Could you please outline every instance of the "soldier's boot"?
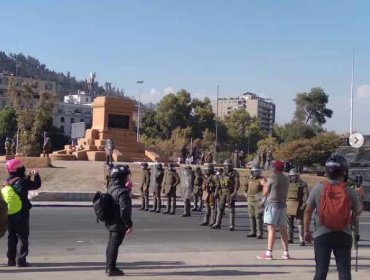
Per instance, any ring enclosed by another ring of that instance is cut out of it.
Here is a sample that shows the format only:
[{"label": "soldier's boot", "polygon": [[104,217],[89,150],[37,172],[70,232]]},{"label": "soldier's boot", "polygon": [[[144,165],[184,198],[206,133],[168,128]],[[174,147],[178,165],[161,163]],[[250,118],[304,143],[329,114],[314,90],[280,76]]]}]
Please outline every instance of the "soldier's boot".
[{"label": "soldier's boot", "polygon": [[200,199],[200,205],[197,211],[201,212],[203,208],[204,204],[203,206],[203,201],[204,200]]},{"label": "soldier's boot", "polygon": [[149,210],[149,196],[146,196],[145,199],[145,205],[144,210],[147,211]]},{"label": "soldier's boot", "polygon": [[203,223],[199,224],[202,226],[208,226],[211,214],[211,213],[208,207],[207,206],[206,211]]},{"label": "soldier's boot", "polygon": [[197,211],[198,209],[198,197],[196,196],[194,196],[194,205],[192,209],[192,211]]},{"label": "soldier's boot", "polygon": [[250,215],[249,214],[250,222],[250,233],[246,236],[249,237],[256,237],[256,220],[254,216]]},{"label": "soldier's boot", "polygon": [[183,213],[182,217],[189,217],[190,215],[190,210],[191,206],[189,198],[188,200],[187,198],[184,202],[184,215]]},{"label": "soldier's boot", "polygon": [[156,212],[157,208],[157,198],[154,198],[153,207],[152,211],[151,209],[150,212]]},{"label": "soldier's boot", "polygon": [[263,239],[263,222],[262,217],[257,217],[256,221],[257,229],[257,239]]},{"label": "soldier's boot", "polygon": [[229,223],[229,231],[234,231],[235,225],[235,208],[231,208],[230,210]]},{"label": "soldier's boot", "polygon": [[216,222],[213,224],[212,228],[215,229],[221,229],[221,225],[222,219],[224,212],[225,211],[220,209],[217,214]]},{"label": "soldier's boot", "polygon": [[144,210],[145,208],[145,199],[142,195],[142,199],[141,208],[140,206],[139,210]]},{"label": "soldier's boot", "polygon": [[304,246],[306,245],[305,243],[303,233],[304,235],[303,224],[299,224],[301,225],[298,225],[298,229],[300,244],[300,246]]},{"label": "soldier's boot", "polygon": [[172,215],[174,215],[176,211],[176,194],[172,199],[173,203],[172,204],[172,209],[169,214]]},{"label": "soldier's boot", "polygon": [[155,212],[157,213],[161,213],[162,205],[162,200],[160,196],[158,199],[157,208]]},{"label": "soldier's boot", "polygon": [[171,203],[171,199],[169,196],[167,199],[166,211],[162,213],[165,214],[169,214],[170,212]]}]

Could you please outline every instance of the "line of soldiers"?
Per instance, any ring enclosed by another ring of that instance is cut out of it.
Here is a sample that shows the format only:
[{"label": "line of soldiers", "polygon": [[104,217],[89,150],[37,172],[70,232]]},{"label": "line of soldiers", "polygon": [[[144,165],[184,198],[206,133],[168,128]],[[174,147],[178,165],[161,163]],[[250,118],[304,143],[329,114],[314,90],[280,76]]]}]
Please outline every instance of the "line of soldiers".
[{"label": "line of soldiers", "polygon": [[[149,202],[149,195],[151,183],[151,171],[146,162],[142,164],[143,173],[142,174],[141,191],[142,205],[140,210],[149,211],[157,213],[161,213],[162,201],[162,195],[166,196],[167,202],[166,209],[164,214],[174,215],[176,210],[176,190],[179,185],[181,196],[184,202],[184,210],[183,217],[189,217],[192,211],[202,211],[203,207],[206,208],[201,226],[208,226],[214,229],[220,229],[226,206],[229,208],[229,230],[233,231],[235,227],[235,204],[237,195],[240,185],[239,172],[235,170],[231,161],[227,159],[224,163],[224,169],[220,168],[217,173],[212,164],[205,164],[203,172],[199,166],[193,171],[191,166],[186,166],[183,171],[181,179],[173,164],[169,164],[167,170],[165,171],[162,164],[158,163],[155,167],[155,173],[153,177],[153,192],[154,200],[152,209],[150,211]],[[262,175],[262,169],[255,165],[251,170],[251,174],[246,179],[244,186],[244,191],[247,201],[250,224],[250,231],[246,237],[255,237],[259,239],[263,239],[263,187],[262,180],[267,180]],[[299,172],[295,169],[291,169],[289,173],[290,184],[289,188],[287,204],[287,218],[289,239],[289,243],[293,243],[294,223],[298,224],[300,244],[304,246],[303,233],[303,214],[308,196],[308,188],[307,183],[301,180]],[[191,210],[191,200],[193,200],[193,207]]]}]

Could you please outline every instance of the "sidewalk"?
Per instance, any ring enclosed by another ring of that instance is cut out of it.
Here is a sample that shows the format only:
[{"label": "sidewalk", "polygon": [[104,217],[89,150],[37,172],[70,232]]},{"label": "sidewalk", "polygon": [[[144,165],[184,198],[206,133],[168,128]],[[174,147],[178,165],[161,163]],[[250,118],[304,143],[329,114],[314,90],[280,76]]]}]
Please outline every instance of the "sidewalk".
[{"label": "sidewalk", "polygon": [[[124,255],[124,246],[119,257],[119,265],[125,272],[125,276],[134,279],[152,280],[161,279],[175,280],[196,279],[245,279],[249,277],[256,279],[292,279],[307,280],[313,278],[314,264],[312,248],[305,250],[290,251],[293,260],[280,260],[281,251],[274,252],[275,260],[269,261],[256,260],[256,255],[262,252],[253,251],[211,252],[171,253],[135,254]],[[103,251],[102,255],[66,256],[30,257],[29,261],[34,265],[28,268],[16,268],[0,267],[0,279],[13,280],[34,279],[43,280],[56,279],[80,280],[105,278],[104,271],[105,265]],[[368,279],[370,271],[370,249],[362,249],[359,262],[359,271],[352,274],[353,279]],[[327,279],[338,279],[336,268],[332,265]],[[334,266],[334,260],[330,263]]]}]

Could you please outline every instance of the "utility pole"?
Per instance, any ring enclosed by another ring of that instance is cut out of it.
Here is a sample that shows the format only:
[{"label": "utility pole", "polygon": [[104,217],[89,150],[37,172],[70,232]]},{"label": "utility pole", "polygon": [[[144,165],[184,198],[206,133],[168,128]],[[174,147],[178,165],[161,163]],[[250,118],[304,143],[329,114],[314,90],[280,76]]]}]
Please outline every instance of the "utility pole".
[{"label": "utility pole", "polygon": [[353,133],[353,100],[354,82],[354,65],[355,55],[353,50],[352,72],[351,87],[350,108],[350,135],[354,134]]},{"label": "utility pole", "polygon": [[144,81],[138,81],[135,83],[140,84],[140,88],[139,92],[138,103],[137,120],[137,142],[141,141],[140,140],[140,118],[141,102],[141,97],[142,85]]},{"label": "utility pole", "polygon": [[219,85],[217,85],[217,89],[216,106],[216,110],[215,127],[215,136],[214,153],[214,163],[216,163],[217,150],[218,142],[218,108],[219,92]]}]

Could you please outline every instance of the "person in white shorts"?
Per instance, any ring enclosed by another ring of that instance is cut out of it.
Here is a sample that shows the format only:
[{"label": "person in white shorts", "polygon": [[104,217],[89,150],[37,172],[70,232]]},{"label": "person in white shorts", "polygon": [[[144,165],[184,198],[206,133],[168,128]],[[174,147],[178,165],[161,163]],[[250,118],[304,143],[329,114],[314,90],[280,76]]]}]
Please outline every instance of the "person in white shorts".
[{"label": "person in white shorts", "polygon": [[275,240],[276,227],[280,229],[281,239],[284,252],[281,259],[290,259],[288,248],[288,240],[286,218],[286,203],[288,191],[289,181],[288,177],[283,174],[284,167],[284,163],[280,161],[275,161],[273,164],[273,175],[266,181],[261,182],[264,186],[263,194],[266,198],[264,213],[264,223],[267,224],[268,238],[267,251],[256,257],[259,259],[266,260],[272,260],[273,258],[272,253]]}]

